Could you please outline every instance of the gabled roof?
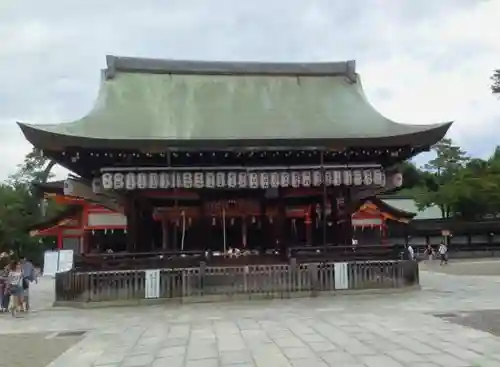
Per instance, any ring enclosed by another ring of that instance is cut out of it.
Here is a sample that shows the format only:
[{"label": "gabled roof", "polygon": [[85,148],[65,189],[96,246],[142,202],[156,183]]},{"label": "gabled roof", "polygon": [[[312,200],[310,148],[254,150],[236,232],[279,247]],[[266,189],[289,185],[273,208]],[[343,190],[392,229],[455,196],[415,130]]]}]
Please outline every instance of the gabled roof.
[{"label": "gabled roof", "polygon": [[404,211],[416,213],[413,220],[420,220],[431,219],[433,220],[442,218],[442,214],[440,208],[435,205],[419,210],[419,209],[414,199],[409,197],[398,197],[390,198],[388,196],[380,200],[390,206],[398,209]]},{"label": "gabled roof", "polygon": [[375,214],[380,215],[386,219],[407,223],[415,217],[415,213],[401,210],[388,204],[381,200],[376,197],[369,197],[359,202],[359,207],[354,215],[356,216],[358,215],[362,217],[367,214],[371,215]]},{"label": "gabled roof", "polygon": [[107,56],[108,68],[104,71],[99,93],[94,107],[87,116],[74,122],[46,125],[19,124],[26,138],[36,147],[42,149],[62,150],[69,147],[104,149],[140,149],[152,152],[191,147],[197,148],[246,149],[257,147],[309,147],[330,149],[352,147],[428,146],[437,142],[445,135],[452,123],[428,125],[407,125],[394,122],[380,114],[366,99],[354,61],[327,63],[278,63],[179,61]]},{"label": "gabled roof", "polygon": [[386,212],[395,217],[399,218],[412,219],[416,216],[416,212],[409,211],[404,209],[404,208],[399,207],[388,204],[387,202],[376,197],[373,197],[368,200],[370,201],[380,209],[381,211]]},{"label": "gabled roof", "polygon": [[48,194],[58,194],[63,195],[64,193],[64,183],[63,179],[58,181],[54,181],[43,183],[36,183],[36,182],[33,184],[35,191],[37,195],[42,196],[47,193]]},{"label": "gabled roof", "polygon": [[60,224],[60,222],[64,221],[70,218],[72,218],[81,213],[83,209],[82,206],[76,205],[71,205],[66,208],[60,212],[52,216],[46,218],[34,224],[28,228],[29,231],[42,230],[56,226]]}]

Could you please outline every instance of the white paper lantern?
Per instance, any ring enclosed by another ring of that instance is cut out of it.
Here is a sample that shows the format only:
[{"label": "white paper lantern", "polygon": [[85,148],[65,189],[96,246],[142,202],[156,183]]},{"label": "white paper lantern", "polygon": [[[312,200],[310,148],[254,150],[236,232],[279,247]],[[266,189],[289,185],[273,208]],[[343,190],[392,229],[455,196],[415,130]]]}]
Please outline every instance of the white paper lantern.
[{"label": "white paper lantern", "polygon": [[201,172],[197,172],[195,173],[194,174],[194,187],[200,189],[204,187],[204,174]]},{"label": "white paper lantern", "polygon": [[205,186],[208,188],[214,188],[215,186],[215,174],[212,172],[207,172],[205,175]]},{"label": "white paper lantern", "polygon": [[279,173],[275,172],[272,172],[270,175],[270,186],[273,188],[278,188],[280,185],[280,177]]},{"label": "white paper lantern", "polygon": [[321,171],[315,170],[317,171],[313,171],[312,176],[312,184],[314,187],[318,187],[322,185],[323,177],[322,178],[323,174]]},{"label": "white paper lantern", "polygon": [[157,189],[159,185],[159,177],[158,173],[149,173],[148,182],[148,188],[153,189]]},{"label": "white paper lantern", "polygon": [[386,180],[385,173],[380,169],[376,169],[374,170],[373,171],[373,184],[379,186],[385,186],[386,182]]},{"label": "white paper lantern", "polygon": [[236,188],[237,186],[237,173],[235,172],[228,172],[227,175],[227,186],[230,188]]},{"label": "white paper lantern", "polygon": [[178,188],[183,188],[183,178],[181,173],[176,173],[174,174],[175,182],[175,187]]},{"label": "white paper lantern", "polygon": [[146,189],[148,185],[148,175],[145,173],[138,173],[137,176],[137,187],[140,189]]},{"label": "white paper lantern", "polygon": [[167,173],[160,173],[159,176],[159,188],[162,189],[168,189],[172,187],[173,185],[172,186],[171,174]]},{"label": "white paper lantern", "polygon": [[128,190],[135,190],[137,187],[137,178],[135,173],[127,173],[125,176],[125,188]]},{"label": "white paper lantern", "polygon": [[291,173],[291,186],[295,188],[299,187],[301,184],[301,176],[300,172],[294,171],[292,172]]},{"label": "white paper lantern", "polygon": [[364,185],[372,185],[373,183],[373,174],[372,170],[364,170],[363,173],[363,181]]},{"label": "white paper lantern", "polygon": [[333,185],[335,186],[339,186],[341,185],[343,181],[342,176],[342,171],[334,170],[336,171],[332,171],[333,177]]},{"label": "white paper lantern", "polygon": [[226,185],[226,176],[225,172],[217,172],[216,175],[216,187],[219,188],[224,188]]},{"label": "white paper lantern", "polygon": [[113,185],[114,189],[123,189],[125,186],[124,175],[121,173],[115,173],[113,179]]},{"label": "white paper lantern", "polygon": [[394,173],[392,180],[395,187],[401,187],[403,183],[403,175],[400,173],[396,173],[395,175]]},{"label": "white paper lantern", "polygon": [[247,188],[248,186],[248,176],[246,172],[239,172],[238,175],[238,187],[241,188]]},{"label": "white paper lantern", "polygon": [[261,172],[259,175],[259,183],[261,188],[268,188],[269,186],[269,173],[265,172]]},{"label": "white paper lantern", "polygon": [[107,190],[112,189],[113,189],[113,175],[110,173],[104,173],[102,176],[101,181],[102,179],[102,187]]},{"label": "white paper lantern", "polygon": [[93,178],[92,181],[92,192],[97,194],[101,194],[103,190],[102,186],[102,182],[100,178]]},{"label": "white paper lantern", "polygon": [[352,185],[353,178],[352,171],[348,170],[344,170],[346,171],[343,171],[343,180],[342,180],[344,185],[348,186]]},{"label": "white paper lantern", "polygon": [[189,189],[193,187],[193,174],[189,172],[185,172],[182,176],[183,186],[184,188],[188,188]]},{"label": "white paper lantern", "polygon": [[252,188],[258,188],[259,186],[259,178],[257,173],[253,172],[252,172],[248,174],[249,187]]},{"label": "white paper lantern", "polygon": [[301,180],[302,186],[306,187],[310,187],[312,183],[311,171],[302,171],[301,176]]},{"label": "white paper lantern", "polygon": [[359,186],[363,184],[363,178],[362,171],[360,170],[353,170],[352,173],[352,181],[355,186]]},{"label": "white paper lantern", "polygon": [[289,187],[290,185],[290,173],[288,172],[281,172],[280,175],[280,186],[283,187]]},{"label": "white paper lantern", "polygon": [[324,179],[325,183],[324,181],[325,186],[332,186],[334,183],[334,177],[335,171],[325,171],[325,175]]}]

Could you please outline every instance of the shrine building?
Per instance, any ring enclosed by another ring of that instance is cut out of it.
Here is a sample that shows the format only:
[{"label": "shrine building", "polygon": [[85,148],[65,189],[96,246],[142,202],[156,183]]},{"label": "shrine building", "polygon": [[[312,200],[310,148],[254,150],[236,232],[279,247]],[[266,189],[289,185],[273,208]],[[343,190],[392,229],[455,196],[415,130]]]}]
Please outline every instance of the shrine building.
[{"label": "shrine building", "polygon": [[[279,63],[176,61],[108,56],[96,102],[89,113],[77,121],[47,125],[19,124],[27,140],[46,156],[74,173],[65,183],[59,196],[81,201],[70,203],[90,209],[85,216],[87,230],[93,225],[121,229],[123,249],[129,252],[148,252],[160,249],[177,250],[209,249],[215,251],[226,251],[228,247],[263,250],[273,248],[281,251],[296,245],[319,246],[349,245],[364,219],[358,210],[371,197],[401,187],[403,178],[395,168],[397,164],[424,151],[444,137],[451,124],[411,125],[397,123],[381,115],[367,100],[354,61],[326,63]],[[101,223],[103,211],[113,213],[116,223]],[[383,232],[384,218],[370,224]]]}]

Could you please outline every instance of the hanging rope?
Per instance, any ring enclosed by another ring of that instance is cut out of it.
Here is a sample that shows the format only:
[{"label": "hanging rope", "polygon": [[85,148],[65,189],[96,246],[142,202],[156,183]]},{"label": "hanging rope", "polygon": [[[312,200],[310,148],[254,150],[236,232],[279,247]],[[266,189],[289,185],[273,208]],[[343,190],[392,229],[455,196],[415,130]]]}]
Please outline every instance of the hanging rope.
[{"label": "hanging rope", "polygon": [[222,218],[223,236],[223,249],[225,255],[226,253],[226,214],[224,206],[222,209]]},{"label": "hanging rope", "polygon": [[296,220],[294,217],[292,220],[292,230],[293,238],[295,242],[298,242],[298,236],[297,229]]},{"label": "hanging rope", "polygon": [[181,212],[182,220],[182,228],[181,245],[181,251],[184,251],[185,236],[186,228],[186,223],[185,212],[183,211]]}]

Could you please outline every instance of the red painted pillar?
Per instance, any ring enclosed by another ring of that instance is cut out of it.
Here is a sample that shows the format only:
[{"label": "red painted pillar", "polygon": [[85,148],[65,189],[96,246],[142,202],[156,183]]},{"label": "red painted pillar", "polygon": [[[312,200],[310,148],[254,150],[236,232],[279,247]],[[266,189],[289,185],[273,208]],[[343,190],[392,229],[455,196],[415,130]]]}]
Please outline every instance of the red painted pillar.
[{"label": "red painted pillar", "polygon": [[57,249],[59,250],[63,248],[63,241],[62,232],[60,231],[58,231],[57,238]]},{"label": "red painted pillar", "polygon": [[387,236],[388,238],[387,230],[387,226],[385,222],[386,221],[382,222],[380,229],[381,231],[381,240],[382,244],[387,244]]},{"label": "red painted pillar", "polygon": [[310,213],[311,207],[307,207],[307,211],[305,212],[304,221],[306,229],[306,242],[308,246],[312,245],[312,222]]}]

